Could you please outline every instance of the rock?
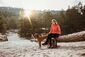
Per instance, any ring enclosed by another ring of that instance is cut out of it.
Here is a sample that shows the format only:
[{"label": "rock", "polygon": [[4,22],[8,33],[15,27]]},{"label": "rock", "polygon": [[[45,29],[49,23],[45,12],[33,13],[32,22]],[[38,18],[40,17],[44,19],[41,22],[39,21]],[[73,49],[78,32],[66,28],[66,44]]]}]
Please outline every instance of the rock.
[{"label": "rock", "polygon": [[8,41],[7,36],[8,35],[2,35],[0,32],[0,41]]}]

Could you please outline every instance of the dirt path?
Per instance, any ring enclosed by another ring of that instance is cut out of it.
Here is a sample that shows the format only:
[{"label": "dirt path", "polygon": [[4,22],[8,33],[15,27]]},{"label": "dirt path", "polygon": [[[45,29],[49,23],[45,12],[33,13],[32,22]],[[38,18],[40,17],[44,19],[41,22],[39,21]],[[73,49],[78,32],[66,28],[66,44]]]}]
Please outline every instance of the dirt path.
[{"label": "dirt path", "polygon": [[13,33],[11,31],[8,35],[8,41],[4,42],[0,42],[0,57],[84,57],[80,55],[84,53],[85,53],[85,42],[81,42],[67,43],[58,43],[59,46],[60,44],[60,48],[56,49],[47,49],[47,46],[42,46],[41,50],[40,48],[39,50],[38,45],[36,42],[32,42],[28,40],[20,38],[17,33]]}]

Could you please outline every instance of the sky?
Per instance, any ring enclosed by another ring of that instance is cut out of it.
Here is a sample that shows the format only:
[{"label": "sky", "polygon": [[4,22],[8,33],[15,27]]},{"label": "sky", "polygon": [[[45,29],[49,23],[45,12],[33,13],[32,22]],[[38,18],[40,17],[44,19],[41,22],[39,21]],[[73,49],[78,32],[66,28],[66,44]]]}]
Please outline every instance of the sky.
[{"label": "sky", "polygon": [[12,7],[21,8],[30,9],[34,10],[32,9],[39,10],[43,10],[47,9],[52,10],[59,10],[64,9],[65,11],[68,7],[68,5],[72,6],[78,4],[79,1],[80,1],[84,4],[85,4],[85,0],[4,0],[0,0],[0,6],[3,7],[3,6],[8,7]]}]

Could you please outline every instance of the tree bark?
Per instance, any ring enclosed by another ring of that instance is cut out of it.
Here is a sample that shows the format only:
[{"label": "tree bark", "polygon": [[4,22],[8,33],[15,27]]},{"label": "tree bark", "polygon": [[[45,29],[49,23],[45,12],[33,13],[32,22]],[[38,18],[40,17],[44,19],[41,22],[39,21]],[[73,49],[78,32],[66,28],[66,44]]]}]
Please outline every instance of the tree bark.
[{"label": "tree bark", "polygon": [[85,31],[81,31],[83,32],[79,32],[71,34],[61,36],[58,38],[57,39],[58,42],[74,42],[85,41]]}]

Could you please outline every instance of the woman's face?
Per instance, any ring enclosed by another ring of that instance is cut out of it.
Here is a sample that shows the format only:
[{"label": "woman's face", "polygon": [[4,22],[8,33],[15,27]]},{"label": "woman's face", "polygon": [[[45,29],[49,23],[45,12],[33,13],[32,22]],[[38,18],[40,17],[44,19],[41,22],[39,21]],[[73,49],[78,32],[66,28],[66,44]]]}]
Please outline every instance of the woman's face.
[{"label": "woman's face", "polygon": [[54,21],[52,19],[52,24],[54,24]]}]

